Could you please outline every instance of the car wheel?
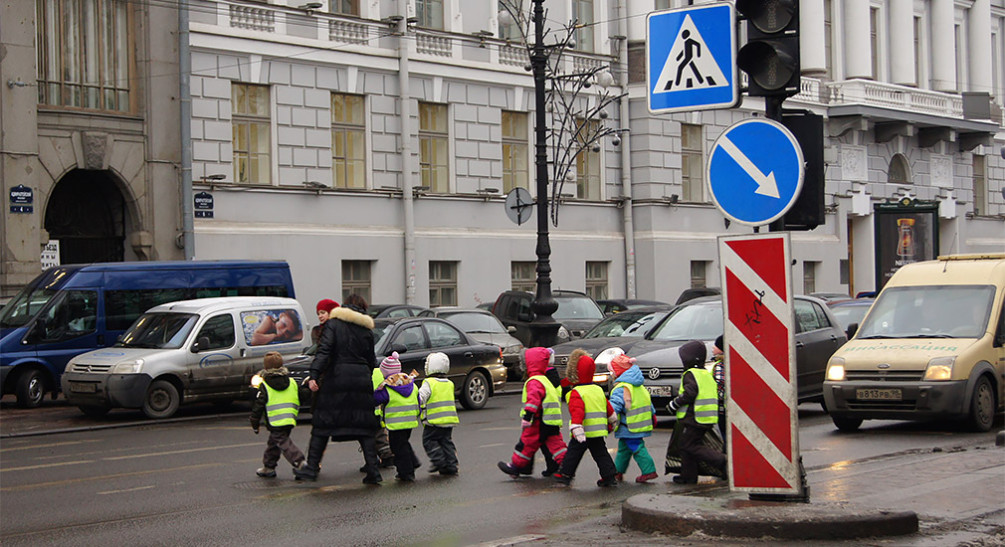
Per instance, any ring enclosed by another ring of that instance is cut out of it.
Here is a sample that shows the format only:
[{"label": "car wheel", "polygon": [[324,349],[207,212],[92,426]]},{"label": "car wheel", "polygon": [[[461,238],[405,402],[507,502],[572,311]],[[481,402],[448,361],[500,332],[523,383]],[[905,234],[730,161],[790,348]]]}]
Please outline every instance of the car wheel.
[{"label": "car wheel", "polygon": [[156,380],[150,384],[142,409],[144,414],[150,418],[158,419],[167,418],[175,414],[180,404],[180,395],[177,388],[170,382],[165,380]]},{"label": "car wheel", "polygon": [[489,386],[487,377],[481,372],[475,371],[468,374],[464,381],[461,396],[462,405],[469,410],[475,410],[483,408],[486,405],[489,394]]},{"label": "car wheel", "polygon": [[89,417],[96,418],[103,417],[110,411],[110,407],[98,406],[78,406],[79,410],[85,415]]},{"label": "car wheel", "polygon": [[34,408],[39,406],[44,399],[45,389],[45,381],[40,371],[32,369],[21,374],[16,385],[16,393],[17,405],[22,408]]},{"label": "car wheel", "polygon": [[990,430],[993,424],[995,407],[995,396],[989,379],[985,376],[981,376],[977,381],[974,390],[971,401],[968,426],[973,430],[980,432],[985,432]]},{"label": "car wheel", "polygon": [[842,432],[854,432],[859,428],[863,421],[861,418],[852,418],[836,416],[832,416],[832,420],[835,426]]}]

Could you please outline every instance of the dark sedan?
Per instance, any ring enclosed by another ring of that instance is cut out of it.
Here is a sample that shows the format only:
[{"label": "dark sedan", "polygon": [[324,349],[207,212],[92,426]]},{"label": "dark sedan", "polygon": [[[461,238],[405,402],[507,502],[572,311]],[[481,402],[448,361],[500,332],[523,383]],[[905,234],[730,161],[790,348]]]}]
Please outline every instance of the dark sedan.
[{"label": "dark sedan", "polygon": [[850,337],[853,333],[848,332],[849,327],[854,324],[856,325],[860,324],[876,299],[872,298],[859,298],[832,302],[827,302],[830,310],[839,323],[841,327]]},{"label": "dark sedan", "polygon": [[414,305],[400,304],[373,304],[368,307],[367,314],[374,318],[393,318],[414,317],[418,316],[423,312],[428,310],[428,308]]},{"label": "dark sedan", "polygon": [[[443,352],[450,358],[450,371],[448,376],[454,383],[458,401],[467,409],[479,409],[485,406],[489,397],[505,383],[507,373],[500,349],[497,345],[480,343],[444,319],[426,317],[393,319],[376,319],[374,331],[375,341],[376,365],[393,351],[397,351],[402,365],[402,372],[418,371],[420,380],[424,375],[425,356],[433,352]],[[300,382],[309,375],[309,367],[312,357],[305,356],[287,363],[293,378]],[[312,394],[305,388],[301,388],[301,407],[309,406]]]},{"label": "dark sedan", "polygon": [[502,350],[504,362],[508,370],[510,379],[518,380],[523,376],[524,370],[522,358],[524,347],[521,342],[510,334],[498,318],[489,311],[482,309],[469,309],[450,307],[439,307],[422,312],[420,316],[427,317],[439,317],[452,323],[478,341],[499,346]]},{"label": "dark sedan", "polygon": [[[636,363],[646,377],[645,385],[650,392],[658,413],[666,413],[665,406],[677,394],[683,369],[678,353],[678,347],[690,340],[699,340],[706,343],[709,359],[712,355],[712,343],[723,331],[722,298],[713,296],[694,299],[680,306],[644,340],[633,345],[626,352],[637,359]],[[796,296],[793,303],[794,309],[798,400],[822,402],[822,387],[827,360],[847,339],[839,324],[822,300],[805,296]]]}]

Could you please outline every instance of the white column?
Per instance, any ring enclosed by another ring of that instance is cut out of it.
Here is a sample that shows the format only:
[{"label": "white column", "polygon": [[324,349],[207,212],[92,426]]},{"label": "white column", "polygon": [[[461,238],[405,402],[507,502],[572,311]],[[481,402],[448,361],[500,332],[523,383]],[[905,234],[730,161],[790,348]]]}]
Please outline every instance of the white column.
[{"label": "white column", "polygon": [[870,34],[870,10],[868,0],[847,0],[844,4],[844,28],[845,74],[845,78],[873,78],[872,69],[872,56]]},{"label": "white column", "polygon": [[890,66],[890,81],[895,84],[910,85],[915,85],[915,66],[914,31],[913,0],[890,0],[889,4]]},{"label": "white column", "polygon": [[800,58],[801,73],[809,75],[822,74],[826,72],[825,24],[824,0],[802,0],[799,5],[800,43]]},{"label": "white column", "polygon": [[629,41],[644,41],[646,38],[646,15],[652,10],[653,2],[644,0],[621,0],[626,2],[627,6],[627,35]]},{"label": "white column", "polygon": [[931,9],[931,38],[930,43],[932,51],[932,87],[938,91],[956,91],[955,19],[954,0],[932,0]]},{"label": "white column", "polygon": [[970,91],[993,93],[992,82],[992,77],[991,6],[991,0],[975,0],[968,14],[968,50]]}]

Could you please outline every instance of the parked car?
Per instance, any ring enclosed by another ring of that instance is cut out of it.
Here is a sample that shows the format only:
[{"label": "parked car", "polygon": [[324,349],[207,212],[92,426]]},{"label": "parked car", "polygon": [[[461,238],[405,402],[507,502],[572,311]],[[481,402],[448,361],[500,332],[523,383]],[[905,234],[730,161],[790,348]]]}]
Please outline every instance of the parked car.
[{"label": "parked car", "polygon": [[182,403],[205,401],[227,402],[246,397],[251,378],[261,369],[264,354],[272,350],[291,357],[302,353],[310,344],[303,311],[296,299],[273,297],[221,297],[176,302],[155,306],[138,318],[113,347],[91,351],[71,359],[62,377],[63,390],[70,404],[77,406],[87,415],[100,416],[112,408],[140,408],[149,418],[166,418],[172,416]]},{"label": "parked car", "polygon": [[[698,340],[706,343],[709,359],[712,354],[712,345],[715,339],[723,333],[724,317],[721,297],[711,296],[692,300],[678,307],[644,340],[627,349],[626,353],[637,359],[636,363],[646,377],[645,386],[649,390],[658,413],[666,413],[665,405],[677,394],[683,370],[677,348],[690,340]],[[822,300],[806,296],[795,296],[794,301],[794,313],[798,401],[822,402],[824,373],[828,359],[846,340],[845,334]]]},{"label": "parked car", "polygon": [[[448,376],[454,383],[458,401],[467,409],[479,409],[485,406],[489,397],[506,382],[507,370],[503,363],[502,352],[498,345],[481,343],[444,319],[431,317],[412,317],[408,318],[376,318],[374,331],[376,360],[375,366],[379,366],[380,361],[394,351],[398,351],[403,373],[408,373],[414,370],[419,373],[417,380],[424,378],[424,364],[426,356],[433,351],[446,353],[450,360],[450,370]],[[304,379],[308,377],[312,357],[299,359],[287,365],[292,377],[302,385]],[[301,406],[306,408],[310,404],[311,393],[302,386],[301,391]]]},{"label": "parked car", "polygon": [[596,301],[601,308],[605,315],[609,315],[626,311],[626,310],[652,306],[668,305],[667,303],[653,300],[635,299],[607,299]]},{"label": "parked car", "polygon": [[[574,349],[581,348],[590,353],[591,357],[596,358],[605,348],[618,347],[626,351],[646,337],[670,312],[675,307],[671,305],[664,305],[633,309],[616,314],[604,319],[579,339],[559,344],[552,347],[555,352],[555,366],[559,373],[563,375],[570,355]],[[608,376],[605,366],[598,365],[593,382],[606,387]]]},{"label": "parked car", "polygon": [[[604,318],[603,312],[594,300],[584,293],[565,290],[555,290],[552,295],[558,304],[558,309],[551,315],[561,325],[557,337],[558,343],[580,338],[591,328]],[[534,320],[535,315],[531,308],[534,295],[526,291],[511,291],[501,293],[493,306],[492,313],[500,319],[510,333],[528,347],[531,345],[532,334],[528,325]]]},{"label": "parked car", "polygon": [[842,328],[851,339],[853,332],[849,332],[849,326],[860,324],[874,302],[874,298],[860,298],[856,299],[842,300],[827,303],[834,317],[838,320]]},{"label": "parked car", "polygon": [[402,304],[375,304],[369,306],[367,310],[367,314],[374,318],[390,318],[413,317],[419,316],[421,312],[429,310],[421,306]]},{"label": "parked car", "polygon": [[851,296],[845,293],[831,292],[815,292],[808,295],[820,299],[829,304],[835,302],[847,300],[851,300],[853,298]]},{"label": "parked car", "polygon": [[509,377],[517,380],[523,376],[524,368],[522,357],[524,346],[521,342],[510,334],[500,320],[489,311],[478,309],[468,309],[449,307],[440,307],[421,312],[420,316],[437,317],[447,320],[478,341],[499,346],[503,354],[503,359],[508,371]]},{"label": "parked car", "polygon": [[674,304],[678,305],[682,304],[693,299],[708,296],[720,295],[721,291],[719,288],[698,287],[683,290]]}]

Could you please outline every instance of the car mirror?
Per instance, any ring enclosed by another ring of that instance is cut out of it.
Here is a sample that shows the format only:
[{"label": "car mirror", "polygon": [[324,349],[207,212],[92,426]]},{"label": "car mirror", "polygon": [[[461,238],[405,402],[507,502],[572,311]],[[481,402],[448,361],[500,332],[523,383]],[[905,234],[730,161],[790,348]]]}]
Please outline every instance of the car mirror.
[{"label": "car mirror", "polygon": [[408,352],[408,348],[404,344],[396,343],[392,344],[391,348],[392,352],[397,352],[400,354],[398,355]]},{"label": "car mirror", "polygon": [[846,333],[847,337],[850,341],[858,330],[859,325],[858,323],[852,323],[847,326]]},{"label": "car mirror", "polygon": [[506,327],[507,332],[511,334],[516,333],[517,331],[516,327],[512,325]]},{"label": "car mirror", "polygon": [[206,348],[210,345],[210,341],[208,337],[200,337],[197,341],[192,347],[192,353],[197,353],[204,348]]}]

